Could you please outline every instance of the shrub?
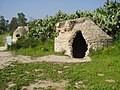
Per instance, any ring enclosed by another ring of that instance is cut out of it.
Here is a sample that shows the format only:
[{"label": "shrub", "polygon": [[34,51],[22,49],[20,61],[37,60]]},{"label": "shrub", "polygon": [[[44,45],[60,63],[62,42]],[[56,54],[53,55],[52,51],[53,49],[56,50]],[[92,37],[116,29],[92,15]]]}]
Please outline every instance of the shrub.
[{"label": "shrub", "polygon": [[38,38],[39,37],[35,38],[34,36],[29,36],[26,35],[22,36],[19,38],[18,39],[16,43],[17,44],[12,44],[11,48],[9,45],[8,48],[9,49],[16,49],[16,50],[20,49],[33,48],[40,44],[43,45],[45,43],[49,43],[51,39],[48,39],[47,36],[43,35],[42,35]]},{"label": "shrub", "polygon": [[12,45],[12,49],[18,49],[31,47],[32,48],[36,46],[40,43],[40,40],[38,38],[30,37],[23,36],[21,37],[17,40],[16,44],[14,44]]}]

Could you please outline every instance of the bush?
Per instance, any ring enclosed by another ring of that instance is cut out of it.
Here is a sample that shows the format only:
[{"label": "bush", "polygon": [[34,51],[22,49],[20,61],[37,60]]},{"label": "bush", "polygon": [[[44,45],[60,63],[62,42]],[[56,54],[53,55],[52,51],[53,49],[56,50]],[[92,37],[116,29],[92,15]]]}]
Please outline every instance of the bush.
[{"label": "bush", "polygon": [[15,49],[17,50],[20,49],[33,48],[40,44],[44,45],[42,44],[46,43],[49,43],[50,39],[47,38],[47,36],[42,35],[38,38],[39,37],[35,38],[34,36],[29,37],[31,36],[23,35],[25,36],[22,36],[19,38],[18,39],[16,43],[17,44],[12,44],[11,48],[9,45],[8,47],[9,51],[10,49],[14,50],[12,49],[16,50]]},{"label": "bush", "polygon": [[[52,54],[56,54],[54,51],[54,44],[53,40],[49,40],[51,39],[47,40],[46,42],[40,42],[39,45],[36,46],[32,48],[31,47],[23,49],[16,50],[15,53],[18,55],[22,55],[35,56],[35,57],[38,56],[43,56]],[[59,53],[58,52],[58,54],[59,54]]]},{"label": "bush", "polygon": [[21,49],[24,48],[22,49],[27,48],[31,47],[32,48],[36,46],[40,43],[40,40],[37,38],[29,37],[24,36],[20,37],[17,41],[15,45],[14,43],[12,46],[12,49]]}]

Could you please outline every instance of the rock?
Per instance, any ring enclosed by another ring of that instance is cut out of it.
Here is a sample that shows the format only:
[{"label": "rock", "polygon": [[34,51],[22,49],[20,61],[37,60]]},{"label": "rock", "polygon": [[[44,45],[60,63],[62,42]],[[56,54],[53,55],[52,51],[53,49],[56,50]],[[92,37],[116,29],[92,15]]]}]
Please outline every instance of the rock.
[{"label": "rock", "polygon": [[115,80],[111,79],[108,79],[104,81],[107,81],[105,82],[111,83],[115,83]]},{"label": "rock", "polygon": [[77,89],[84,88],[85,88],[85,86],[83,82],[84,81],[77,81],[79,82],[75,82],[75,86]]},{"label": "rock", "polygon": [[11,90],[9,89],[13,87],[17,85],[12,82],[9,82],[8,84],[8,88],[5,89],[7,90]]},{"label": "rock", "polygon": [[65,66],[62,68],[66,69],[70,67],[69,66]]},{"label": "rock", "polygon": [[98,73],[97,75],[101,77],[105,76],[103,75],[105,74]]},{"label": "rock", "polygon": [[58,71],[58,74],[62,74],[62,71]]}]

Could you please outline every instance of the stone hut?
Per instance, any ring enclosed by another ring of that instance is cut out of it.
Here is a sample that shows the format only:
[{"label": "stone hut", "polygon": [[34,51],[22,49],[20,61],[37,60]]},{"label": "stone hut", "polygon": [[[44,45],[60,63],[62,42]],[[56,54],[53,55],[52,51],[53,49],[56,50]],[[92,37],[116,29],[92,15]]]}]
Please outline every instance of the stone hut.
[{"label": "stone hut", "polygon": [[17,39],[29,31],[29,30],[28,26],[19,26],[13,33],[13,43],[16,43]]},{"label": "stone hut", "polygon": [[59,35],[55,38],[55,42],[54,47],[55,52],[63,52],[67,55],[68,55],[73,58],[83,58],[87,56],[89,54],[90,50],[97,50],[109,45],[112,45],[112,41],[113,41],[112,37],[109,36],[100,28],[91,20],[87,18],[78,18],[80,19],[69,20],[57,23],[56,26],[56,31],[58,34]]}]

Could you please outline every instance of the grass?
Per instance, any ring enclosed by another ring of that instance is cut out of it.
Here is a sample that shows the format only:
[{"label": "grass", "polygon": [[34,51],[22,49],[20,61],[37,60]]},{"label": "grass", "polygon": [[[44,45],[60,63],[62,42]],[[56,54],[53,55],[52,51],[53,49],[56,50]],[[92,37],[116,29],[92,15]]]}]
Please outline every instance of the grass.
[{"label": "grass", "polygon": [[5,37],[9,34],[7,33],[5,34],[0,35],[0,46],[4,46],[5,44]]},{"label": "grass", "polygon": [[[38,80],[51,80],[54,82],[59,82],[63,80],[67,80],[69,82],[65,89],[68,90],[77,90],[75,89],[82,90],[119,90],[120,86],[120,68],[119,70],[120,63],[120,59],[119,61],[120,56],[116,58],[114,57],[110,59],[106,59],[93,60],[92,62],[84,63],[76,63],[72,64],[64,63],[51,63],[47,62],[33,63],[25,64],[19,63],[17,62],[10,65],[5,68],[0,70],[0,90],[3,90],[8,87],[8,83],[11,82],[15,83],[15,86],[10,89],[12,90],[22,90],[20,89],[24,86],[28,86],[31,83],[35,82],[36,78]],[[114,80],[114,82],[108,82],[105,80]],[[76,86],[76,83],[81,82],[79,81],[83,82]],[[63,72],[60,74],[57,72],[59,71]],[[98,74],[103,74],[103,76],[99,76]],[[67,68],[64,67],[68,66],[67,67]]]},{"label": "grass", "polygon": [[[120,47],[119,41],[117,41],[114,46],[108,47],[110,48],[105,48],[102,50],[91,54],[92,60],[92,62],[82,63],[55,63],[45,62],[33,63],[25,64],[16,62],[0,70],[0,90],[3,90],[8,87],[8,83],[11,82],[12,82],[16,85],[12,87],[11,86],[10,90],[21,90],[23,86],[27,86],[31,83],[34,83],[36,79],[39,80],[50,80],[54,82],[61,82],[62,80],[66,80],[68,81],[68,85],[66,86],[65,90],[120,90],[120,49],[119,51]],[[48,89],[42,89],[45,90],[52,90],[49,86]],[[61,73],[57,73],[60,71],[61,71]]]},{"label": "grass", "polygon": [[42,43],[41,43],[35,47],[31,48],[31,47],[24,49],[17,50],[16,49],[15,54],[20,55],[25,55],[37,57],[40,56],[51,55],[52,54],[59,55],[63,55],[64,53],[63,52],[57,53],[54,52],[54,45],[53,41],[48,41],[50,42]]},{"label": "grass", "polygon": [[[50,80],[54,82],[60,82],[63,80],[64,80],[68,81],[68,85],[65,88],[65,90],[120,90],[120,40],[118,40],[114,45],[99,51],[95,52],[94,52],[90,55],[92,59],[92,61],[91,62],[83,63],[55,63],[45,62],[29,63],[25,64],[16,62],[0,70],[0,90],[4,90],[9,87],[8,86],[9,82],[11,82],[15,84],[15,86],[11,87],[10,90],[21,90],[23,86],[29,86],[30,83],[33,83],[37,81],[35,80]],[[48,47],[48,45],[53,46],[50,44],[42,45],[44,46],[41,45],[34,48],[28,48],[27,54],[28,56],[28,51],[32,50],[31,51],[29,54],[30,55],[34,56],[36,53],[39,57],[39,55],[47,54],[51,54],[50,48],[54,48],[52,47]],[[42,89],[45,90],[52,90],[51,86],[46,89]],[[22,53],[23,54],[25,51],[22,52]],[[40,49],[40,51],[37,50]],[[61,73],[58,72],[60,71]]]}]

